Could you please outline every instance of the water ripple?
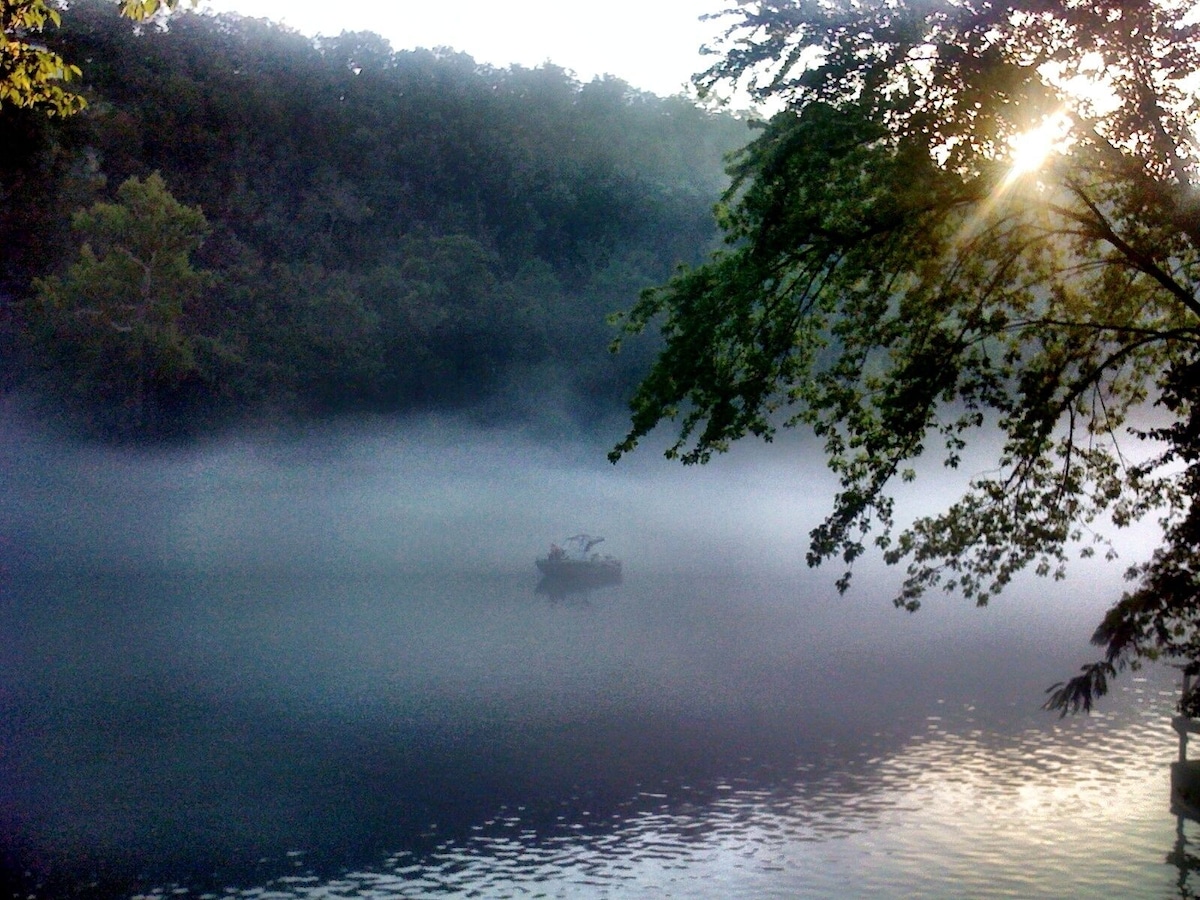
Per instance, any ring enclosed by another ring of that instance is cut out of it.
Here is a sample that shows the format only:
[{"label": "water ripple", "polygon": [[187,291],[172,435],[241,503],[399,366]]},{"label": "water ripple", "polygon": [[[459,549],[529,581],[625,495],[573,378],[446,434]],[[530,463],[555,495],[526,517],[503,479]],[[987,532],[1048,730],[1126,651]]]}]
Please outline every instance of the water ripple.
[{"label": "water ripple", "polygon": [[[867,739],[863,746],[841,749],[842,765],[831,767],[816,759],[798,759],[768,780],[754,775],[756,761],[705,786],[688,783],[645,785],[624,800],[621,812],[599,820],[578,797],[548,826],[528,810],[504,808],[474,828],[467,840],[447,840],[428,853],[400,852],[375,868],[324,879],[302,876],[278,879],[261,888],[204,895],[208,897],[292,900],[435,897],[938,897],[1188,897],[1190,873],[1183,862],[1194,826],[1178,826],[1167,810],[1167,764],[1175,753],[1174,736],[1166,726],[1172,692],[1144,690],[1140,681],[1107,716],[1049,724],[1037,717],[1016,731],[986,727],[971,709],[941,710],[936,729],[917,728],[901,749],[882,753]],[[1165,862],[1173,853],[1179,868]]]}]

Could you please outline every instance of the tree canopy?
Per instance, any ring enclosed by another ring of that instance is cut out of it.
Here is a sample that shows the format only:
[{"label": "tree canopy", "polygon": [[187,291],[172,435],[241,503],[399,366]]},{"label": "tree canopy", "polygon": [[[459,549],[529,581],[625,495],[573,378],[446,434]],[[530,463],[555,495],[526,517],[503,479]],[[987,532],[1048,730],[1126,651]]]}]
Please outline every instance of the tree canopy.
[{"label": "tree canopy", "polygon": [[[748,434],[770,440],[779,427],[807,426],[819,436],[841,485],[829,517],[811,534],[810,565],[838,557],[848,566],[872,544],[908,572],[895,602],[912,611],[930,589],[953,590],[983,605],[1024,568],[1062,579],[1069,554],[1093,554],[1102,524],[1124,525],[1157,511],[1166,529],[1163,549],[1128,574],[1137,585],[1117,601],[1093,637],[1104,657],[1050,692],[1049,708],[1089,710],[1113,674],[1144,659],[1169,654],[1200,673],[1200,554],[1196,543],[1200,439],[1194,411],[1200,367],[1200,212],[1196,136],[1200,34],[1191,3],[1054,0],[995,2],[923,0],[759,0],[731,8],[725,54],[698,79],[703,88],[732,79],[780,110],[733,162],[734,183],[718,213],[727,245],[706,262],[645,293],[623,321],[629,335],[657,323],[665,344],[633,398],[631,431],[611,454],[614,462],[663,421],[677,421],[680,431],[667,456],[698,464]],[[899,527],[889,484],[914,477],[913,461],[927,453],[956,468],[970,439],[1001,438],[998,457],[946,511]]]},{"label": "tree canopy", "polygon": [[[542,418],[586,427],[618,412],[650,360],[652,347],[612,358],[605,316],[686,261],[698,262],[719,238],[710,211],[728,182],[722,156],[747,140],[746,121],[682,97],[656,97],[609,76],[582,83],[558,66],[494,68],[448,49],[395,51],[377,34],[346,34],[314,40],[273,22],[178,8],[163,27],[135,27],[111,0],[74,0],[44,37],[50,50],[84,67],[73,87],[90,102],[78,115],[52,117],[37,109],[0,106],[0,388],[37,407],[40,420],[106,440],[179,439],[241,424],[452,407],[488,416]],[[192,361],[150,379],[152,357],[130,352],[132,334],[67,312],[99,275],[133,260],[105,257],[95,233],[71,227],[77,213],[124,204],[122,184],[149,184],[157,172],[163,194],[204,217],[206,238],[185,260],[205,280],[199,301],[184,292],[178,333]],[[80,254],[89,243],[96,265]]]},{"label": "tree canopy", "polygon": [[199,357],[213,354],[215,344],[198,330],[204,319],[198,310],[205,287],[212,287],[212,273],[194,270],[190,259],[211,229],[200,210],[183,206],[169,192],[156,172],[143,181],[132,177],[118,188],[116,203],[99,202],[75,215],[73,226],[82,241],[77,258],[63,275],[35,280],[36,293],[29,310],[30,338],[42,356],[59,360],[59,371],[70,381],[72,392],[82,396],[103,395],[136,427],[146,420],[147,410],[206,373]]},{"label": "tree canopy", "polygon": [[[77,65],[65,62],[60,55],[33,38],[49,25],[61,26],[61,14],[51,0],[0,0],[0,108],[5,104],[42,109],[52,115],[68,115],[80,111],[87,104],[83,96],[68,89],[67,84],[81,77],[82,72]],[[119,0],[121,14],[135,21],[144,21],[163,11],[174,9],[180,0]]]}]

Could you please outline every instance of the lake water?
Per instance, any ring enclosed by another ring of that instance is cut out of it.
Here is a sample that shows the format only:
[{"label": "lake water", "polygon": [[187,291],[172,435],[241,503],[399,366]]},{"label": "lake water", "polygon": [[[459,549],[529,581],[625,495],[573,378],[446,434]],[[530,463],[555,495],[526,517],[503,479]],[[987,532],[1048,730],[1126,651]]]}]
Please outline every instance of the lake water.
[{"label": "lake water", "polygon": [[[894,611],[871,570],[848,597],[836,597],[831,574],[797,566],[807,488],[787,484],[772,460],[688,479],[642,470],[618,473],[517,441],[438,441],[427,433],[411,443],[371,440],[317,455],[239,448],[151,457],[57,448],[23,434],[4,445],[10,491],[0,513],[7,553],[0,585],[0,856],[10,895],[34,897],[1191,897],[1200,887],[1200,825],[1181,824],[1169,813],[1169,766],[1178,749],[1168,721],[1177,688],[1170,669],[1125,676],[1097,715],[1060,720],[1039,710],[1044,688],[1093,656],[1085,640],[1119,578],[1087,568],[1066,585],[1024,582],[986,611],[939,599],[915,617]],[[569,503],[583,504],[627,566],[621,585],[559,596],[540,592],[531,557],[568,530]],[[788,537],[763,547],[783,522]]]}]

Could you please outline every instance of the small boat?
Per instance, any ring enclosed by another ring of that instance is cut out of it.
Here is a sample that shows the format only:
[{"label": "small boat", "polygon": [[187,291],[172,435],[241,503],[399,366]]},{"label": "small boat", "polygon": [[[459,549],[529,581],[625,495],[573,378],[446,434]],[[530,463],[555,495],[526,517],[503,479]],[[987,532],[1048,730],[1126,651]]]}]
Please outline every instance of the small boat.
[{"label": "small boat", "polygon": [[605,539],[585,534],[578,534],[565,539],[561,544],[552,544],[547,556],[536,560],[537,567],[546,577],[558,580],[598,584],[612,583],[621,580],[622,562],[609,555],[602,555],[592,549]]}]

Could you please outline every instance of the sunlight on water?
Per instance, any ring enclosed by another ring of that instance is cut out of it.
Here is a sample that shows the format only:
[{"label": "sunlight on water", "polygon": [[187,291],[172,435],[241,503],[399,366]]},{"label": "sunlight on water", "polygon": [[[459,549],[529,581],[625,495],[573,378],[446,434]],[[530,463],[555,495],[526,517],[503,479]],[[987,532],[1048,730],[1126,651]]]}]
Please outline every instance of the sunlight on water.
[{"label": "sunlight on water", "polygon": [[542,838],[523,832],[519,814],[487,822],[472,842],[442,846],[421,861],[405,853],[376,872],[353,873],[331,881],[309,879],[271,884],[271,896],[556,896],[800,897],[893,896],[1131,897],[1167,896],[1173,877],[1162,864],[1172,833],[1163,809],[1167,787],[1161,762],[1146,764],[1149,748],[1161,761],[1171,750],[1161,734],[1134,725],[1080,751],[1060,749],[1055,732],[1025,735],[1008,747],[987,747],[982,737],[945,736],[922,742],[866,776],[868,785],[798,784],[766,790],[727,786],[727,797],[698,808],[653,802],[664,795],[642,794],[624,818],[595,833],[580,809],[561,834]]},{"label": "sunlight on water", "polygon": [[[791,771],[780,771],[780,760],[742,757],[725,776],[699,786],[670,780],[642,787],[602,813],[581,793],[561,798],[560,813],[549,818],[520,807],[501,806],[471,827],[469,836],[438,841],[432,824],[428,851],[401,851],[370,867],[329,878],[305,872],[304,854],[294,853],[297,873],[254,887],[206,894],[242,898],[528,897],[1154,897],[1187,896],[1186,876],[1164,862],[1174,846],[1176,822],[1167,814],[1167,765],[1176,750],[1166,720],[1173,697],[1163,672],[1130,684],[1108,714],[1050,724],[1032,714],[1018,730],[993,730],[970,705],[928,717],[927,727],[894,751],[878,733],[849,746],[828,742],[818,757],[792,759]],[[146,896],[167,897],[170,888]]]}]

